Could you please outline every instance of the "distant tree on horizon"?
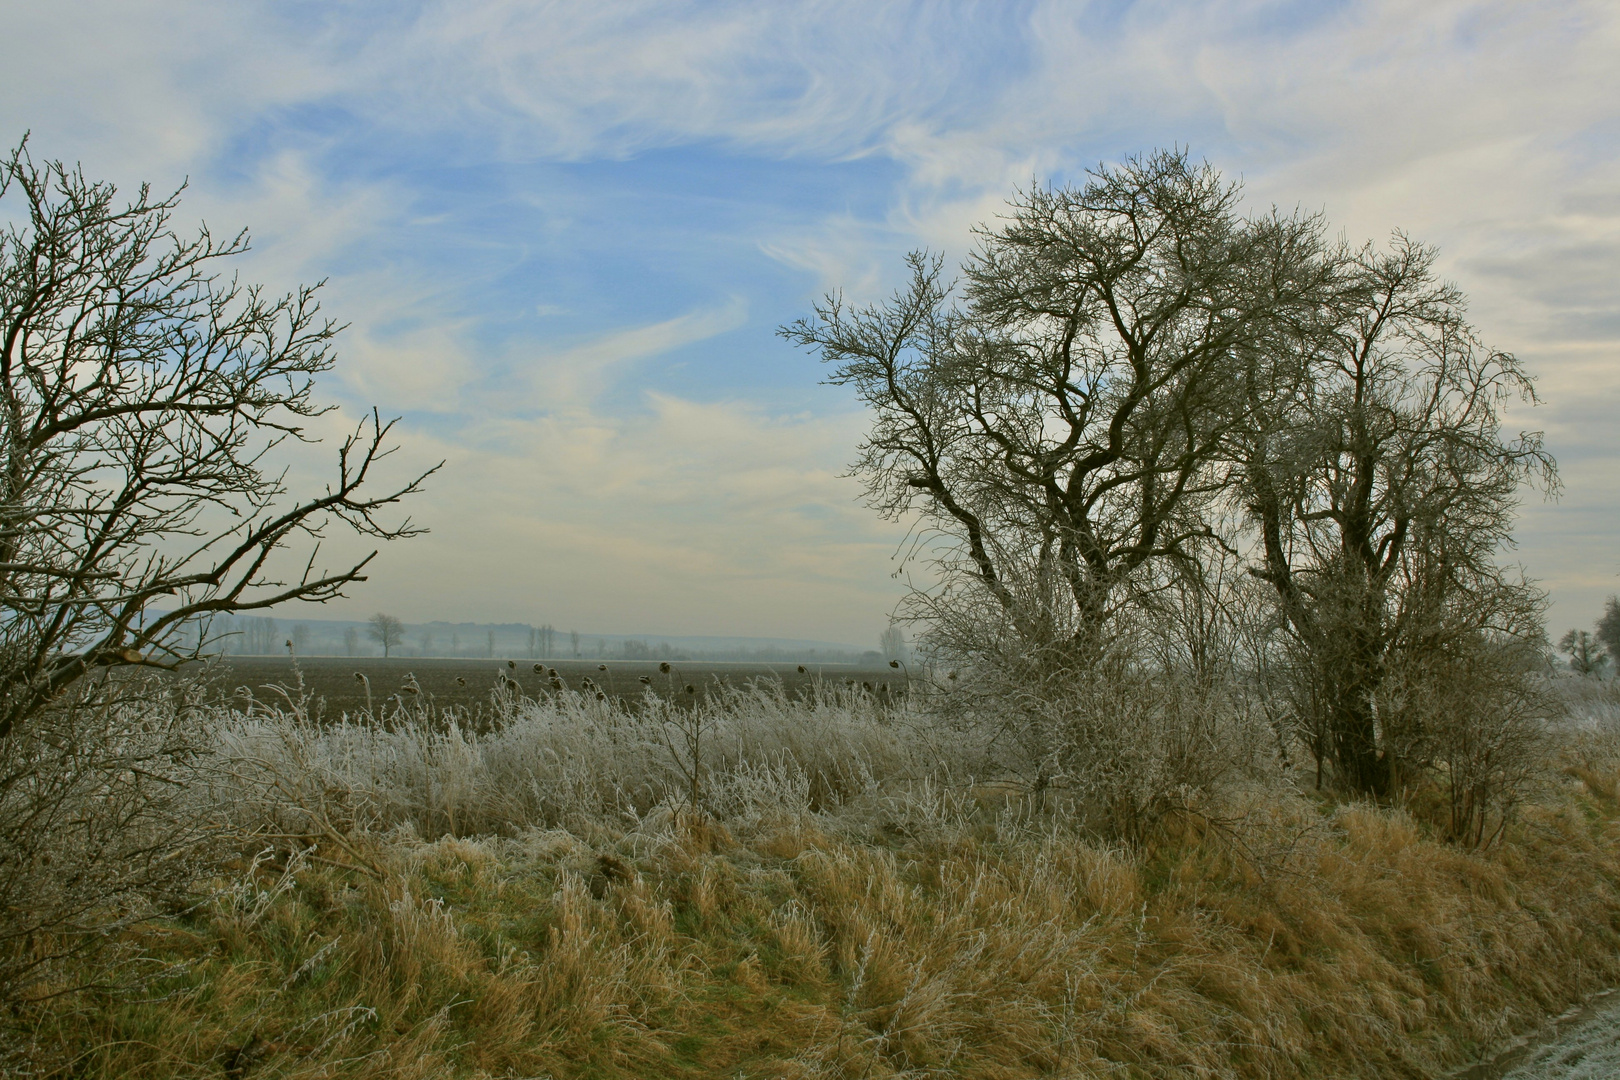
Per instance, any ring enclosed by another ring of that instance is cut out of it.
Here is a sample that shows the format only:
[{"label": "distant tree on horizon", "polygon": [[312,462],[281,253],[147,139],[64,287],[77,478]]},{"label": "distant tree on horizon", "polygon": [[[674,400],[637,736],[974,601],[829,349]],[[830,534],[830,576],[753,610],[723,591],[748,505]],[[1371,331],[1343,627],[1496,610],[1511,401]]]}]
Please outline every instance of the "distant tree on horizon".
[{"label": "distant tree on horizon", "polygon": [[358,629],[352,626],[344,629],[343,638],[346,655],[353,657],[359,654],[359,634]]},{"label": "distant tree on horizon", "polygon": [[903,632],[898,624],[891,622],[880,636],[879,645],[884,660],[888,661],[905,659],[906,651],[906,646]]},{"label": "distant tree on horizon", "polygon": [[1570,656],[1570,669],[1581,676],[1598,676],[1607,665],[1609,660],[1599,639],[1587,631],[1572,629],[1565,634],[1559,643],[1559,650]]},{"label": "distant tree on horizon", "polygon": [[405,627],[402,621],[393,616],[378,612],[368,620],[368,634],[383,647],[385,659],[389,656],[392,648],[401,645],[404,640]]}]

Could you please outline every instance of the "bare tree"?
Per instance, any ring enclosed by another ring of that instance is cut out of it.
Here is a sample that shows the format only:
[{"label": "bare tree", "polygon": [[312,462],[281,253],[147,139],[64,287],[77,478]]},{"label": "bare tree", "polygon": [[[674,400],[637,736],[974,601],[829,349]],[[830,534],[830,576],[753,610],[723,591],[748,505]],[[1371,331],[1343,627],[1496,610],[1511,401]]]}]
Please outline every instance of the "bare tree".
[{"label": "bare tree", "polygon": [[1596,635],[1609,656],[1620,661],[1620,598],[1612,595],[1606,600],[1604,615],[1595,625]]},{"label": "bare tree", "polygon": [[1587,631],[1570,629],[1559,641],[1559,650],[1570,657],[1570,669],[1579,675],[1593,677],[1600,676],[1610,659],[1599,639]]},{"label": "bare tree", "polygon": [[[170,228],[179,193],[156,199],[144,185],[128,203],[115,202],[115,190],[57,162],[35,165],[23,144],[0,164],[0,197],[10,224],[0,238],[0,592],[7,617],[0,624],[0,738],[42,711],[93,668],[126,665],[173,666],[202,647],[186,645],[181,626],[217,614],[265,609],[294,600],[325,601],[360,579],[371,556],[333,570],[320,567],[317,542],[332,522],[384,541],[417,533],[408,520],[388,522],[378,515],[418,488],[426,474],[371,495],[373,468],[389,453],[390,426],[374,414],[339,447],[336,472],[323,493],[294,499],[270,455],[283,440],[307,438],[303,424],[327,411],[310,397],[314,377],[330,368],[337,325],[320,317],[314,286],[277,298],[218,275],[219,262],[247,250],[246,233],[221,241],[205,229],[186,239]],[[300,540],[309,542],[305,553],[286,552]]]},{"label": "bare tree", "polygon": [[359,631],[353,626],[345,628],[343,635],[344,646],[346,655],[352,657],[358,655],[359,649]]},{"label": "bare tree", "polygon": [[892,622],[880,635],[879,643],[884,659],[889,661],[905,659],[906,651],[906,645],[903,630],[898,624]]},{"label": "bare tree", "polygon": [[1251,365],[1245,377],[1249,422],[1233,427],[1242,498],[1260,540],[1257,574],[1270,583],[1299,653],[1297,668],[1309,681],[1324,738],[1316,748],[1330,758],[1343,785],[1356,792],[1384,792],[1392,780],[1394,743],[1423,744],[1380,723],[1376,703],[1381,684],[1396,660],[1408,667],[1423,653],[1437,658],[1475,638],[1540,639],[1541,594],[1500,566],[1523,482],[1535,477],[1550,488],[1557,484],[1555,464],[1536,433],[1507,437],[1501,430],[1502,408],[1514,397],[1535,401],[1531,380],[1514,356],[1484,347],[1464,318],[1464,296],[1434,275],[1434,251],[1397,234],[1389,251],[1367,247],[1330,261],[1338,284],[1312,324],[1302,324],[1287,349]]},{"label": "bare tree", "polygon": [[405,635],[405,624],[397,618],[380,612],[373,615],[368,621],[368,633],[371,638],[379,643],[384,650],[385,658],[389,656],[392,648],[403,644]]},{"label": "bare tree", "polygon": [[964,624],[1002,623],[1019,652],[1049,650],[1079,658],[1095,656],[1105,643],[1107,623],[1131,580],[1149,564],[1192,558],[1194,545],[1209,539],[1208,512],[1223,483],[1213,465],[1232,417],[1237,359],[1272,337],[1274,324],[1311,295],[1319,224],[1312,218],[1240,220],[1234,187],[1177,151],[1097,170],[1082,189],[1033,190],[1013,200],[1004,226],[979,230],[980,248],[964,265],[966,308],[957,305],[938,258],[910,255],[911,282],[886,303],[851,311],[837,295],[781,333],[833,364],[832,383],[851,386],[873,412],[873,426],[854,467],[874,508],[894,519],[917,514],[945,540],[944,574],[951,613],[928,604],[936,633],[965,609],[978,609]]}]

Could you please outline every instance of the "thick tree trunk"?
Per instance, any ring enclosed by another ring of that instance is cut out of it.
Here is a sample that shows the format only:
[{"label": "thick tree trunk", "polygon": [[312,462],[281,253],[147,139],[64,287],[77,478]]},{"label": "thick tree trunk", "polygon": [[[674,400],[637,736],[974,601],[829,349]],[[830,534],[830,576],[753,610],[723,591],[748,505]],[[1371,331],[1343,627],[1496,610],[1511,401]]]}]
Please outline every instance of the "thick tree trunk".
[{"label": "thick tree trunk", "polygon": [[1388,790],[1388,771],[1378,749],[1376,725],[1370,702],[1360,697],[1348,697],[1336,704],[1330,718],[1333,755],[1341,783],[1356,794],[1386,795]]},{"label": "thick tree trunk", "polygon": [[1340,627],[1337,641],[1318,643],[1325,658],[1322,701],[1325,709],[1329,744],[1339,783],[1353,793],[1381,796],[1389,791],[1389,769],[1379,749],[1377,720],[1373,701],[1380,684],[1381,652],[1377,630],[1368,626],[1358,630]]}]

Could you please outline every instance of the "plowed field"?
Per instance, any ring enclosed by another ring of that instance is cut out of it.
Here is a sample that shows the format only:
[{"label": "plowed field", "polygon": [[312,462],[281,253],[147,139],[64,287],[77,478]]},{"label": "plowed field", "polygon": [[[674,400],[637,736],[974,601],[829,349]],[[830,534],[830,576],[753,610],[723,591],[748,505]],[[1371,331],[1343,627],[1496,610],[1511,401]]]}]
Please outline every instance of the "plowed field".
[{"label": "plowed field", "polygon": [[413,680],[421,695],[440,705],[485,712],[506,679],[506,692],[536,697],[553,691],[552,670],[568,690],[580,690],[586,679],[607,695],[628,701],[639,699],[647,690],[688,700],[702,700],[723,685],[741,686],[754,679],[779,679],[790,696],[803,692],[818,678],[837,684],[852,681],[869,685],[876,694],[903,693],[906,681],[904,671],[818,664],[801,673],[795,664],[727,663],[675,663],[669,673],[660,672],[657,661],[521,660],[446,658],[374,658],[318,657],[300,659],[295,667],[291,658],[234,656],[217,661],[211,673],[222,693],[241,701],[248,692],[260,700],[282,700],[274,686],[294,688],[300,672],[313,701],[322,701],[326,718],[361,712],[369,706],[375,711],[391,712],[396,698],[416,699],[406,688]]}]

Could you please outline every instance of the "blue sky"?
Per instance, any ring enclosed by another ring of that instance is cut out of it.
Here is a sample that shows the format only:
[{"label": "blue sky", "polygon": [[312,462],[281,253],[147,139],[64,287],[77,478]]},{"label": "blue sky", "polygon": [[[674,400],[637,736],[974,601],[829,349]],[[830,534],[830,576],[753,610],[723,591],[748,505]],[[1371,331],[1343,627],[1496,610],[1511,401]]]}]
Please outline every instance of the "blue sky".
[{"label": "blue sky", "polygon": [[1565,472],[1563,499],[1526,504],[1519,556],[1554,595],[1553,629],[1590,622],[1620,573],[1620,11],[1610,2],[808,3],[145,3],[90,1],[66,5],[8,3],[0,49],[0,137],[31,129],[35,155],[82,161],[91,175],[123,184],[191,182],[184,209],[219,230],[249,225],[256,243],[241,272],[281,288],[326,277],[328,310],[351,325],[323,394],[342,407],[332,432],[373,404],[404,418],[402,462],[448,461],[414,512],[433,534],[385,552],[373,576],[333,618],[390,610],[408,619],[547,621],[589,632],[747,634],[870,642],[901,592],[895,556],[903,532],[859,507],[855,483],[840,475],[864,426],[855,404],[773,333],[830,288],[874,299],[896,282],[905,250],[927,246],[957,257],[1016,184],[1079,179],[1088,165],[1169,144],[1186,145],[1244,184],[1250,202],[1321,210],[1352,239],[1379,238],[1398,226],[1442,247],[1444,271],[1467,291],[1485,339],[1528,360],[1547,403],[1512,420],[1544,431]]}]

